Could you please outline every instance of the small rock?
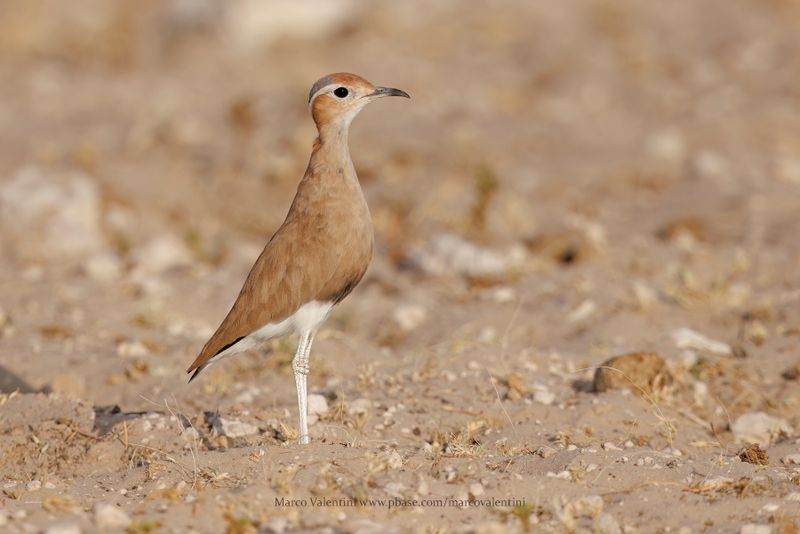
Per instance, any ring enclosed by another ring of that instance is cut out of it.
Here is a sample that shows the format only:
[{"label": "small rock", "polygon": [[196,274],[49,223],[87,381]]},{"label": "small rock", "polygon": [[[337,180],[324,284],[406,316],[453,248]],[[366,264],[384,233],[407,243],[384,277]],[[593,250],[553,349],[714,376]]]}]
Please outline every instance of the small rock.
[{"label": "small rock", "polygon": [[246,388],[238,394],[235,398],[235,402],[243,404],[249,404],[253,402],[261,393],[260,389],[256,387],[251,386]]},{"label": "small rock", "polygon": [[730,427],[736,441],[742,443],[755,443],[760,445],[767,446],[783,435],[791,435],[793,430],[789,423],[783,419],[771,416],[763,412],[752,412],[739,416]]},{"label": "small rock", "polygon": [[800,492],[791,492],[784,498],[787,500],[791,501],[800,502]]},{"label": "small rock", "polygon": [[738,456],[741,461],[757,465],[768,465],[769,463],[768,453],[764,450],[757,444],[750,444],[739,451]]},{"label": "small rock", "polygon": [[568,503],[565,508],[573,518],[582,517],[588,517],[595,518],[603,511],[604,505],[602,497],[598,495],[591,495],[578,498]]},{"label": "small rock", "polygon": [[705,241],[707,238],[706,224],[703,220],[695,217],[687,217],[678,219],[671,221],[658,230],[657,235],[660,239],[667,241],[674,242],[683,248],[689,250],[694,247],[695,243],[699,241]]},{"label": "small rock", "polygon": [[427,317],[427,311],[424,307],[417,305],[403,305],[394,310],[392,317],[394,321],[400,328],[403,332],[409,332],[415,329],[424,322]]},{"label": "small rock", "polygon": [[34,492],[40,490],[42,485],[41,481],[37,480],[32,480],[26,484],[26,489],[30,492]]},{"label": "small rock", "polygon": [[131,518],[121,509],[114,505],[106,503],[100,503],[95,506],[95,520],[96,524],[99,529],[123,529],[128,527],[131,523]]},{"label": "small rock", "polygon": [[590,299],[585,300],[566,316],[567,321],[572,322],[579,322],[589,318],[597,309],[596,303]]},{"label": "small rock", "polygon": [[287,532],[289,526],[289,522],[288,518],[284,517],[277,517],[272,519],[262,527],[265,534],[282,534]]},{"label": "small rock", "polygon": [[233,439],[258,434],[259,430],[257,426],[237,420],[223,418],[215,415],[212,419],[212,426],[218,435]]},{"label": "small rock", "polygon": [[546,405],[552,405],[554,402],[556,397],[555,394],[549,391],[535,391],[533,397],[534,401]]},{"label": "small rock", "polygon": [[44,534],[82,534],[82,531],[79,525],[72,523],[58,523],[51,525],[44,530]]},{"label": "small rock", "polygon": [[516,298],[516,293],[513,288],[509,287],[501,287],[494,290],[492,297],[495,302],[502,303],[506,303],[514,301]]},{"label": "small rock", "polygon": [[308,397],[308,413],[311,415],[322,416],[326,414],[329,410],[327,400],[323,395],[319,394],[309,394]]},{"label": "small rock", "polygon": [[740,530],[740,534],[772,534],[772,527],[768,525],[754,524],[744,524]]},{"label": "small rock", "polygon": [[49,383],[49,388],[52,392],[69,399],[79,400],[85,396],[86,390],[85,380],[82,376],[72,373],[66,373],[57,376]]},{"label": "small rock", "polygon": [[597,534],[621,534],[622,531],[616,519],[609,513],[601,513],[594,519],[594,532]]},{"label": "small rock", "polygon": [[403,483],[399,482],[389,482],[384,486],[384,490],[388,495],[399,498],[403,498],[406,487]]},{"label": "small rock", "polygon": [[334,33],[352,20],[357,13],[358,2],[351,0],[272,0],[267,4],[260,0],[240,0],[226,7],[225,29],[231,42],[244,51],[253,51],[269,45],[274,40],[287,37],[304,38],[312,37],[317,38]]},{"label": "small rock", "polygon": [[498,334],[497,329],[492,326],[487,326],[482,328],[478,335],[478,341],[485,343],[493,343],[497,340]]},{"label": "small rock", "polygon": [[175,236],[170,234],[166,234],[155,238],[138,248],[131,254],[135,265],[134,274],[136,278],[149,274],[161,274],[179,268],[186,267],[192,264],[192,254],[186,244]]},{"label": "small rock", "polygon": [[781,462],[786,465],[800,465],[800,454],[792,454],[784,456],[781,460]]},{"label": "small rock", "polygon": [[633,292],[640,310],[650,310],[658,300],[658,295],[656,291],[642,281],[635,281],[633,284]]},{"label": "small rock", "polygon": [[679,129],[670,127],[654,133],[647,139],[646,148],[648,153],[654,157],[669,163],[680,164],[685,160],[687,153],[687,144],[685,136]]},{"label": "small rock", "polygon": [[613,389],[629,389],[640,396],[647,395],[660,390],[672,383],[673,378],[664,360],[659,354],[651,352],[637,352],[614,357],[606,361],[596,370],[594,378],[594,391],[603,392]]},{"label": "small rock", "polygon": [[90,278],[99,282],[107,282],[115,280],[120,277],[122,270],[122,264],[119,258],[115,253],[108,251],[104,251],[92,255],[84,262],[82,268],[84,273]]},{"label": "small rock", "polygon": [[469,492],[472,496],[477,497],[484,494],[484,489],[482,484],[477,482],[476,482],[469,485]]},{"label": "small rock", "polygon": [[367,399],[359,398],[348,404],[347,409],[348,414],[355,415],[359,415],[366,414],[370,411],[372,406],[372,402]]},{"label": "small rock", "polygon": [[482,248],[455,235],[449,234],[445,234],[434,237],[425,248],[417,252],[412,258],[415,264],[424,271],[436,275],[446,275],[454,273],[477,278],[504,276],[507,272],[510,266],[509,258],[491,250]]},{"label": "small rock", "polygon": [[150,351],[145,344],[138,340],[132,341],[122,341],[117,344],[117,355],[123,357],[140,357],[148,355]]},{"label": "small rock", "polygon": [[721,355],[728,356],[734,354],[731,346],[725,343],[711,339],[695,331],[688,328],[680,328],[672,331],[672,338],[677,348],[684,349],[689,349]]},{"label": "small rock", "polygon": [[186,427],[181,433],[181,438],[185,441],[192,444],[197,441],[200,437],[199,432],[195,428],[191,427]]},{"label": "small rock", "polygon": [[388,455],[387,460],[387,464],[389,468],[394,469],[400,469],[403,465],[403,460],[399,453],[395,451],[391,451]]},{"label": "small rock", "polygon": [[76,258],[100,250],[105,243],[101,225],[101,200],[98,185],[89,177],[80,173],[55,173],[32,167],[22,168],[10,179],[3,182],[0,188],[0,226],[14,243],[15,247],[22,256],[36,258],[71,257]]}]

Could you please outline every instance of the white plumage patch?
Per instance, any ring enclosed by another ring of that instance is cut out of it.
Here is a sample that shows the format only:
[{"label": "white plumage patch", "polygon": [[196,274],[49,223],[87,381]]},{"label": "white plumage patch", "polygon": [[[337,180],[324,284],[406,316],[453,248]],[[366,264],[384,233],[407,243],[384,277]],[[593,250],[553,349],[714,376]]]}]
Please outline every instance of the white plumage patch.
[{"label": "white plumage patch", "polygon": [[293,315],[278,323],[270,323],[265,325],[246,337],[210,359],[206,367],[217,361],[253,348],[258,344],[270,339],[295,333],[302,334],[309,332],[315,332],[327,318],[333,306],[332,302],[325,302],[311,301],[300,307]]}]

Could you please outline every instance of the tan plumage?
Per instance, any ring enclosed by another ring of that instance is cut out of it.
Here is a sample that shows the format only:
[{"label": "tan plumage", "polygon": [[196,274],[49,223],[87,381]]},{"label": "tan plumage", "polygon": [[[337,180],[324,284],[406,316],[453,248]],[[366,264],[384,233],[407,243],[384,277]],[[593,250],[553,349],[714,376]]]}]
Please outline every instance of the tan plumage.
[{"label": "tan plumage", "polygon": [[349,169],[331,169],[324,161],[321,146],[314,150],[309,168],[299,185],[295,198],[285,221],[266,246],[249,273],[237,299],[226,317],[187,371],[199,369],[226,347],[269,323],[277,323],[291,316],[303,304],[310,301],[339,302],[357,285],[366,270],[372,255],[373,236],[370,215],[360,187],[353,187],[355,172],[350,164]]},{"label": "tan plumage", "polygon": [[289,324],[286,331],[297,331],[301,336],[301,345],[295,358],[295,377],[298,382],[298,397],[300,404],[301,442],[307,442],[304,401],[308,354],[315,329],[322,321],[292,321],[308,303],[335,305],[348,295],[363,277],[372,255],[373,233],[369,211],[350,158],[347,137],[350,121],[368,102],[383,96],[409,96],[402,91],[374,86],[362,78],[345,72],[321,78],[312,88],[308,103],[320,135],[314,143],[309,165],[284,222],[272,237],[250,271],[236,301],[219,327],[187,370],[194,373],[190,381],[217,357],[234,350],[243,340],[260,332],[274,334],[269,325]]}]

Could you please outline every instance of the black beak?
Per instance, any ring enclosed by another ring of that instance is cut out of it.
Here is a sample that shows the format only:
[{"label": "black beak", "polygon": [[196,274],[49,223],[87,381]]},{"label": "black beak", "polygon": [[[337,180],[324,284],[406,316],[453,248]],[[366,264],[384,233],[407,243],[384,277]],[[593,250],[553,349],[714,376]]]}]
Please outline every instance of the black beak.
[{"label": "black beak", "polygon": [[404,91],[395,88],[381,87],[376,87],[374,92],[366,96],[379,98],[377,97],[397,96],[401,97],[410,98],[410,95]]}]

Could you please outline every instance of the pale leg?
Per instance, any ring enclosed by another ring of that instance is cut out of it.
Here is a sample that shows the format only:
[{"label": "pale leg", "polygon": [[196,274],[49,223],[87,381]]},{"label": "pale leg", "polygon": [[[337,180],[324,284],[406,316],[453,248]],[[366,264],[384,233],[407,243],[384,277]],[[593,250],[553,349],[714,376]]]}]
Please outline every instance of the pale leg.
[{"label": "pale leg", "polygon": [[307,377],[310,368],[309,361],[309,356],[314,334],[313,332],[300,333],[300,336],[297,351],[292,363],[296,384],[299,414],[299,444],[308,444],[310,441],[308,430],[307,411]]}]

